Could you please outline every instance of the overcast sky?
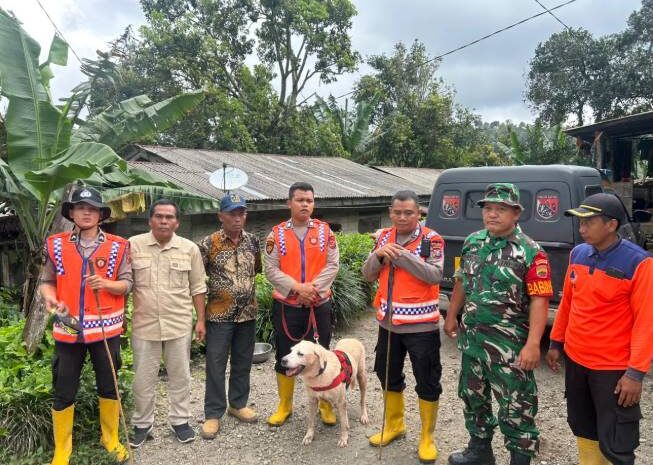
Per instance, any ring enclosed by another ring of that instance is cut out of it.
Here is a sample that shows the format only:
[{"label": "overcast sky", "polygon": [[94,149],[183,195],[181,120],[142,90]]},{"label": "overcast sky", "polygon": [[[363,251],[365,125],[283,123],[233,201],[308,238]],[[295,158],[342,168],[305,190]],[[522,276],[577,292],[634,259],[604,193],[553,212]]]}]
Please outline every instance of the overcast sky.
[{"label": "overcast sky", "polygon": [[[401,41],[409,45],[416,39],[424,42],[430,55],[435,56],[544,10],[533,0],[353,0],[358,10],[351,33],[354,47],[364,56],[391,52],[394,44]],[[511,119],[515,121],[531,121],[533,117],[523,99],[525,75],[537,44],[564,27],[547,14],[444,58],[439,71],[443,79],[457,91],[457,101],[473,109],[487,121]],[[119,35],[129,24],[137,26],[145,22],[138,0],[40,0],[72,47],[80,56],[94,58],[96,49],[106,50],[106,43]],[[596,36],[624,30],[629,13],[640,8],[640,0],[578,0],[557,10],[555,14],[570,27],[584,27]],[[54,30],[36,0],[0,0],[3,8],[13,11],[23,23],[24,27],[43,47],[42,56],[47,52]],[[78,70],[79,65],[71,53],[68,68],[54,67],[55,77],[53,91],[56,97],[67,96],[69,90],[84,78]],[[369,70],[364,64],[357,73],[340,77],[339,82],[326,86],[317,84],[303,93],[307,97],[314,90],[322,96],[342,94],[351,90],[354,82]],[[549,8],[565,0],[539,0]]]}]

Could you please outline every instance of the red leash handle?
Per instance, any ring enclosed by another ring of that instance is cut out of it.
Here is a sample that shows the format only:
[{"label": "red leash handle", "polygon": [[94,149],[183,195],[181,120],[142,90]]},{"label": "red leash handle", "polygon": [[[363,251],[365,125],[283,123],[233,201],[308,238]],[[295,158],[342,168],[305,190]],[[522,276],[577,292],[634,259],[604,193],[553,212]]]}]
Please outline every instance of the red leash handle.
[{"label": "red leash handle", "polygon": [[299,342],[303,340],[309,333],[312,327],[313,331],[313,336],[315,343],[319,343],[319,334],[318,332],[314,308],[313,304],[310,306],[309,315],[309,320],[307,328],[304,334],[300,338],[296,338],[291,335],[286,321],[285,314],[285,305],[281,302],[281,313],[282,327],[286,336],[293,342]]}]

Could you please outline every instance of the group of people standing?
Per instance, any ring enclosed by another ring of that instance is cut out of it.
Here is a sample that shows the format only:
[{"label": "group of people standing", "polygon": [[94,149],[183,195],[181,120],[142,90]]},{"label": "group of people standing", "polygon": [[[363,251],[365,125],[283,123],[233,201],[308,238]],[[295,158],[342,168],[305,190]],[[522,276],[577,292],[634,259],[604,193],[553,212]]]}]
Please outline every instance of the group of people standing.
[{"label": "group of people standing", "polygon": [[[271,426],[282,426],[293,411],[294,378],[286,376],[280,361],[300,339],[312,340],[329,348],[333,323],[331,288],[339,268],[338,243],[328,224],[312,217],[315,204],[313,187],[300,181],[289,188],[290,219],[274,227],[265,240],[264,261],[256,236],[245,231],[247,207],[244,197],[227,193],[220,203],[221,228],[196,244],[177,235],[180,218],[178,206],[167,200],[154,201],[149,210],[150,232],[126,240],[102,231],[98,225],[112,214],[95,189],[80,186],[62,206],[62,214],[76,225],[73,230],[48,237],[45,247],[45,268],[40,289],[46,306],[57,314],[73,316],[79,324],[76,331],[59,318],[54,322],[55,356],[53,363],[53,419],[55,450],[52,465],[68,465],[71,454],[75,396],[87,351],[91,355],[100,402],[101,444],[121,462],[129,454],[118,438],[119,404],[112,371],[120,368],[120,337],[125,323],[125,295],[133,293],[132,336],[135,369],[131,446],[137,448],[151,436],[154,422],[155,388],[162,358],[168,375],[169,424],[180,443],[196,439],[190,423],[190,349],[193,331],[197,340],[206,340],[205,420],[199,433],[204,440],[216,438],[224,412],[243,422],[256,422],[259,416],[248,404],[256,318],[255,275],[263,270],[274,289],[272,311],[279,404],[267,421]],[[548,257],[539,245],[522,232],[517,222],[523,208],[514,184],[490,184],[480,202],[485,228],[466,238],[455,274],[456,281],[444,325],[444,333],[457,340],[462,356],[458,391],[470,440],[466,449],[448,456],[449,465],[495,464],[491,441],[496,426],[500,426],[513,465],[529,464],[538,451],[539,433],[535,423],[538,401],[534,369],[539,365],[541,340],[547,321],[549,299],[553,294]],[[563,349],[566,356],[565,381],[569,424],[578,441],[580,465],[632,465],[639,442],[640,396],[653,353],[653,307],[645,295],[653,283],[652,258],[640,248],[618,237],[617,231],[625,215],[616,197],[599,193],[566,214],[580,216],[580,232],[586,242],[572,250],[562,298],[552,333],[547,362],[557,372]],[[408,353],[416,382],[421,428],[417,451],[420,462],[434,462],[439,455],[434,437],[441,387],[439,284],[442,279],[445,242],[436,232],[421,224],[418,198],[413,191],[398,191],[388,208],[392,226],[377,232],[375,247],[361,269],[365,280],[379,282],[375,302],[379,327],[374,368],[384,392],[385,420],[382,431],[368,438],[372,446],[384,446],[405,435],[404,362]],[[329,426],[338,421],[330,403],[319,403],[320,419]],[[491,395],[499,402],[498,420],[493,414]],[[228,390],[225,372],[230,362]]]}]

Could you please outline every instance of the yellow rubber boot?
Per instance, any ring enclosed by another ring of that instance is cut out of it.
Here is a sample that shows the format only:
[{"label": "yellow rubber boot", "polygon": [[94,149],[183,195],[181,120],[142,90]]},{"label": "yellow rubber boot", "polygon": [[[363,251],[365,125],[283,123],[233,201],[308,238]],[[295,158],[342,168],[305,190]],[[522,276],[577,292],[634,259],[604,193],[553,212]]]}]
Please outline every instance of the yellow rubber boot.
[{"label": "yellow rubber boot", "polygon": [[60,411],[52,410],[53,433],[55,449],[51,465],[68,465],[72,450],[72,435],[74,416],[74,404]]},{"label": "yellow rubber boot", "polygon": [[336,416],[332,406],[330,403],[324,400],[319,400],[319,409],[321,421],[328,426],[332,426],[336,424]]},{"label": "yellow rubber boot", "polygon": [[277,372],[276,376],[278,388],[279,402],[276,412],[268,418],[268,424],[272,426],[279,426],[283,425],[292,412],[295,379],[284,375]]},{"label": "yellow rubber boot", "polygon": [[113,454],[119,462],[126,461],[129,455],[127,449],[120,443],[119,436],[119,420],[120,408],[118,400],[103,398],[99,398],[100,423],[101,427],[101,443],[109,453]]},{"label": "yellow rubber boot", "polygon": [[406,428],[404,420],[404,399],[403,392],[398,392],[388,391],[383,394],[387,399],[387,408],[386,417],[382,433],[376,433],[369,438],[369,443],[373,446],[385,446],[396,439],[401,437],[405,434]]},{"label": "yellow rubber boot", "polygon": [[577,443],[579,454],[580,465],[611,465],[611,462],[608,461],[600,450],[598,441],[577,437]]},{"label": "yellow rubber boot", "polygon": [[420,462],[427,463],[435,462],[438,455],[438,450],[434,438],[434,433],[437,420],[438,407],[439,405],[437,401],[427,401],[419,398],[419,410],[421,422],[421,432],[418,450],[418,457]]}]

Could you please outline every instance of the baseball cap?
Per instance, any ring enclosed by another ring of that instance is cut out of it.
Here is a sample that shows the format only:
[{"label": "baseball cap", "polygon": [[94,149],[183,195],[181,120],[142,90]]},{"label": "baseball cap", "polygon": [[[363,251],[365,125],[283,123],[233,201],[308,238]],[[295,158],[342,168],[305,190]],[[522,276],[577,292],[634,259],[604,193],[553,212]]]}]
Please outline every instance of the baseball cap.
[{"label": "baseball cap", "polygon": [[224,196],[221,200],[220,205],[220,212],[229,212],[235,209],[240,208],[247,208],[246,203],[246,199],[241,195],[233,193],[229,193]]},{"label": "baseball cap", "polygon": [[517,207],[522,210],[524,209],[520,202],[520,198],[519,189],[513,183],[495,183],[487,185],[485,192],[484,197],[477,202],[477,205],[483,207],[486,202],[502,203],[512,207]]},{"label": "baseball cap", "polygon": [[582,202],[577,208],[571,209],[565,212],[565,216],[574,216],[582,218],[588,218],[601,215],[618,220],[622,224],[625,220],[625,212],[623,204],[616,195],[608,193],[598,193],[587,197]]}]

